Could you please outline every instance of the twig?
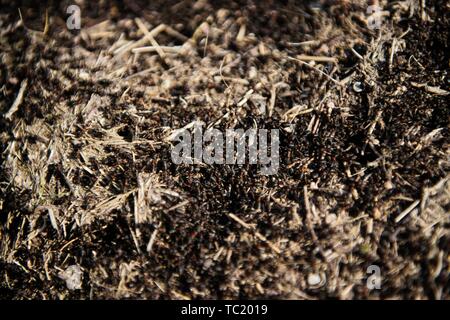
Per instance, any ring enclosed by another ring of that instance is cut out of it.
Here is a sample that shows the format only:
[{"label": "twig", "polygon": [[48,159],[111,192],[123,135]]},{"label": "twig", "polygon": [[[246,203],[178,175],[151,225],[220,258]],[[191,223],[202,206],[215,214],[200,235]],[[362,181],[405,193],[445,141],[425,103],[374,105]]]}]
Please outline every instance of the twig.
[{"label": "twig", "polygon": [[45,16],[45,22],[43,34],[46,35],[48,34],[49,28],[50,27],[49,22],[48,9],[46,9]]},{"label": "twig", "polygon": [[312,212],[311,207],[310,201],[308,195],[308,190],[306,185],[303,187],[304,199],[306,214],[306,220],[307,226],[311,234],[312,239],[320,253],[328,264],[328,260],[326,255],[319,242],[319,240],[314,230],[314,228],[311,219]]},{"label": "twig", "polygon": [[244,228],[249,229],[253,229],[253,226],[249,224],[248,224],[242,220],[234,214],[233,213],[229,213],[229,217],[231,218],[243,226]]},{"label": "twig", "polygon": [[270,91],[270,97],[268,109],[268,116],[271,117],[275,106],[277,93],[277,87],[276,85],[272,85],[272,87]]},{"label": "twig", "polygon": [[241,107],[247,103],[247,102],[250,98],[254,91],[253,89],[250,89],[245,95],[241,101],[236,105],[239,107]]},{"label": "twig", "polygon": [[397,223],[399,222],[407,216],[420,202],[420,200],[416,200],[406,209],[402,212],[395,218],[395,222]]},{"label": "twig", "polygon": [[146,249],[148,253],[151,253],[154,243],[156,239],[156,237],[158,233],[158,228],[156,228],[153,232],[151,236]]},{"label": "twig", "polygon": [[159,56],[165,61],[165,57],[166,57],[164,52],[159,45],[145,25],[143,23],[140,18],[135,18],[135,21],[139,29],[143,32],[145,36],[150,42],[155,49]]},{"label": "twig", "polygon": [[162,50],[163,52],[178,53],[182,50],[182,47],[180,46],[143,46],[145,47],[141,47],[132,49],[132,52],[135,53],[145,53],[158,51],[158,48]]},{"label": "twig", "polygon": [[333,57],[319,56],[301,55],[297,55],[296,58],[302,61],[309,61],[322,62],[326,62],[337,63],[337,59]]},{"label": "twig", "polygon": [[171,27],[163,24],[164,28],[164,31],[169,35],[175,38],[176,38],[181,41],[185,42],[189,40],[189,38]]},{"label": "twig", "polygon": [[247,229],[252,230],[255,232],[255,236],[259,239],[267,244],[275,253],[280,254],[281,254],[281,250],[274,244],[264,236],[262,234],[255,230],[253,226],[249,224],[248,224],[232,213],[228,213],[229,217],[231,218]]},{"label": "twig", "polygon": [[[135,48],[144,46],[148,41],[148,39],[145,35],[143,38],[137,41],[130,42],[114,51],[114,56],[115,54],[118,58]],[[162,24],[156,27],[150,31],[150,34],[153,38],[166,29],[166,25]]]},{"label": "twig", "polygon": [[288,42],[287,44],[288,46],[297,47],[301,46],[316,45],[320,43],[318,40],[307,40],[309,41],[297,42]]},{"label": "twig", "polygon": [[288,56],[287,58],[291,60],[295,61],[310,68],[311,68],[320,73],[339,86],[341,86],[341,83],[330,76],[321,70],[303,61],[296,58],[290,57]]},{"label": "twig", "polygon": [[189,203],[189,200],[186,200],[182,202],[173,206],[166,211],[169,212],[177,209],[181,207],[183,207]]},{"label": "twig", "polygon": [[417,88],[424,88],[427,92],[438,95],[444,95],[442,96],[449,95],[450,93],[450,92],[446,90],[434,86],[430,86],[425,83],[421,84],[415,82],[411,82],[411,85]]},{"label": "twig", "polygon": [[6,120],[7,119],[11,119],[12,115],[17,111],[23,100],[24,94],[28,84],[28,80],[26,79],[22,81],[20,89],[18,94],[13,104],[9,110],[5,115]]}]

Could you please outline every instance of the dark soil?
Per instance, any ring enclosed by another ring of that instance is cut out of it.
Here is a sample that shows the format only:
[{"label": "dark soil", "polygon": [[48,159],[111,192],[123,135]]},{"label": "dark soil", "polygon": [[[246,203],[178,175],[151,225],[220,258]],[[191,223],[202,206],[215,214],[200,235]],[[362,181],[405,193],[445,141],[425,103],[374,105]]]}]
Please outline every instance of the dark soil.
[{"label": "dark soil", "polygon": [[[450,230],[449,129],[450,9],[447,1],[429,0],[423,9],[420,1],[378,2],[388,14],[379,30],[367,28],[366,1],[150,1],[81,1],[82,30],[68,31],[66,25],[68,2],[0,1],[0,139],[1,155],[0,192],[0,299],[230,299],[247,298],[308,299],[322,298],[359,299],[377,298],[450,299]],[[277,175],[262,176],[254,165],[175,165],[170,158],[172,144],[165,139],[170,133],[198,119],[220,129],[257,127],[280,130],[280,168]],[[160,46],[174,47],[164,58],[155,53],[121,52],[128,41],[139,41],[144,35],[135,23],[138,16],[150,31],[163,23],[179,33],[162,32],[155,37]],[[70,290],[60,275],[73,264],[82,269],[82,289]],[[371,290],[366,286],[371,264],[381,268],[381,289]],[[17,112],[7,115],[26,81],[24,95]],[[337,61],[303,61],[304,56],[334,57]],[[241,106],[239,102],[252,89],[249,100]],[[402,217],[401,213],[413,204],[413,209]]]}]

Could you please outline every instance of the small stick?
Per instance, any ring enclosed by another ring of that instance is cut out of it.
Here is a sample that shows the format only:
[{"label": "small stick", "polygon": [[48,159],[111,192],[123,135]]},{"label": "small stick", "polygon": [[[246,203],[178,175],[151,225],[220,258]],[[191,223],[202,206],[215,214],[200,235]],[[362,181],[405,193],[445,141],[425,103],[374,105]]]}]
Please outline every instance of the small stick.
[{"label": "small stick", "polygon": [[292,57],[288,57],[288,59],[295,61],[299,63],[315,70],[323,75],[329,79],[336,84],[340,86],[341,86],[341,83],[330,76],[321,70],[303,61]]},{"label": "small stick", "polygon": [[306,184],[303,188],[304,195],[305,209],[306,209],[307,217],[310,217],[311,215],[311,207],[308,195],[308,190]]},{"label": "small stick", "polygon": [[230,81],[231,82],[238,83],[244,85],[249,85],[249,84],[248,80],[244,79],[228,77],[222,77],[222,80]]},{"label": "small stick", "polygon": [[164,26],[164,30],[167,34],[184,42],[188,41],[189,39],[188,37],[182,34],[176,30],[169,26],[165,25],[162,26]]},{"label": "small stick", "polygon": [[228,216],[240,224],[245,228],[247,229],[254,230],[255,232],[255,236],[260,240],[266,243],[272,250],[278,254],[281,254],[281,250],[275,245],[270,241],[263,235],[257,231],[256,231],[252,225],[248,224],[235,215],[231,213],[229,213]]},{"label": "small stick", "polygon": [[[142,39],[137,42],[135,41],[130,41],[125,43],[125,44],[114,50],[113,54],[116,55],[120,56],[124,54],[129,50],[130,50],[135,47],[140,46],[142,45],[138,44],[140,45],[135,45],[139,42],[145,40],[146,43],[147,41],[147,39]],[[131,49],[128,48],[132,47],[131,48]],[[143,44],[145,44],[144,42]]]},{"label": "small stick", "polygon": [[298,206],[297,204],[291,207],[291,212],[294,219],[296,225],[301,225],[301,220],[299,214],[297,212]]},{"label": "small stick", "polygon": [[224,57],[221,62],[219,69],[219,73],[221,78],[223,82],[226,86],[228,89],[229,87],[229,86],[225,80],[222,72],[224,60],[225,60],[225,57]]},{"label": "small stick", "polygon": [[328,62],[335,63],[336,65],[337,61],[336,58],[332,57],[320,56],[300,55],[297,55],[296,58],[303,61],[307,61],[324,62]]},{"label": "small stick", "polygon": [[434,86],[430,86],[425,83],[421,84],[415,82],[411,82],[411,85],[417,88],[424,88],[427,92],[438,95],[444,95],[442,96],[449,95],[450,93],[450,92],[446,90]]},{"label": "small stick", "polygon": [[203,57],[207,56],[206,55],[208,45],[209,35],[209,28],[207,28],[206,31],[206,36],[204,48],[203,53]]},{"label": "small stick", "polygon": [[421,20],[424,21],[426,20],[426,14],[425,10],[426,4],[426,0],[421,0]]},{"label": "small stick", "polygon": [[231,218],[243,226],[244,228],[249,229],[253,229],[253,227],[249,224],[248,224],[242,220],[234,214],[233,213],[229,213],[229,217]]},{"label": "small stick", "polygon": [[[158,50],[158,47],[154,46],[143,46],[145,47],[141,47],[132,49],[132,52],[135,53],[143,53],[154,52]],[[165,52],[179,53],[182,49],[182,47],[180,46],[172,46],[174,47],[168,46],[159,46],[160,49]]]},{"label": "small stick", "polygon": [[250,89],[245,95],[243,99],[237,104],[238,107],[242,107],[246,102],[247,104],[247,102],[253,93],[255,91],[252,89]]},{"label": "small stick", "polygon": [[240,27],[239,31],[238,32],[238,36],[237,34],[236,41],[238,42],[242,42],[245,38],[246,29],[246,25],[244,24],[243,23]]},{"label": "small stick", "polygon": [[286,119],[290,119],[292,120],[296,118],[297,116],[309,113],[315,110],[312,108],[301,109],[305,107],[302,105],[297,105],[287,111],[283,114],[283,118]]},{"label": "small stick", "polygon": [[309,41],[297,42],[290,42],[286,43],[290,46],[295,47],[301,46],[314,45],[321,43],[317,40],[307,40]]},{"label": "small stick", "polygon": [[319,240],[314,230],[314,228],[311,219],[312,212],[311,207],[310,201],[308,195],[308,189],[306,185],[304,185],[303,189],[304,197],[304,201],[306,212],[306,220],[307,226],[311,234],[312,239],[317,247],[323,258],[328,262],[327,257],[324,251],[319,242]]},{"label": "small stick", "polygon": [[88,34],[91,39],[96,39],[107,38],[115,35],[116,34],[112,31],[101,31],[97,32],[93,32],[89,34]]},{"label": "small stick", "polygon": [[75,238],[73,239],[62,246],[59,250],[61,252],[71,244],[76,241],[80,239],[79,238]]},{"label": "small stick", "polygon": [[46,35],[48,34],[49,28],[49,22],[48,9],[46,9],[45,16],[45,22],[43,34]]},{"label": "small stick", "polygon": [[166,57],[164,52],[161,48],[158,43],[147,28],[143,23],[140,18],[135,18],[135,21],[139,29],[143,32],[145,36],[150,42],[155,49],[159,56],[164,60],[165,60],[165,56]]},{"label": "small stick", "polygon": [[389,62],[389,68],[391,71],[392,67],[393,61],[395,53],[396,53],[397,44],[397,40],[395,37],[392,42],[390,55]]},{"label": "small stick", "polygon": [[152,68],[145,69],[139,72],[135,73],[131,75],[124,79],[126,80],[130,80],[137,77],[141,76],[145,76],[147,74],[151,72],[153,72],[157,70],[157,67],[150,67]]},{"label": "small stick", "polygon": [[353,48],[351,48],[351,50],[356,57],[361,60],[365,59],[360,55],[362,54],[360,54]]},{"label": "small stick", "polygon": [[395,222],[397,223],[399,222],[409,214],[420,202],[420,200],[416,200],[406,209],[402,212],[395,218]]},{"label": "small stick", "polygon": [[[116,55],[119,57],[130,51],[135,48],[144,46],[148,41],[148,38],[144,36],[142,39],[129,43],[122,47],[114,51],[114,55]],[[155,37],[160,33],[166,29],[166,27],[163,23],[150,31],[151,37]]]},{"label": "small stick", "polygon": [[18,94],[12,106],[9,111],[5,114],[5,118],[10,120],[13,114],[17,111],[21,104],[23,100],[24,94],[28,84],[28,80],[26,79],[22,81],[20,89]]},{"label": "small stick", "polygon": [[151,253],[154,243],[155,242],[158,231],[158,229],[155,229],[152,234],[149,241],[146,249],[148,253]]},{"label": "small stick", "polygon": [[189,200],[186,200],[182,202],[173,206],[166,211],[169,212],[177,209],[181,207],[183,207],[189,203]]},{"label": "small stick", "polygon": [[140,254],[142,253],[140,249],[140,244],[135,234],[131,228],[130,226],[130,232],[132,236],[132,238],[138,253]]},{"label": "small stick", "polygon": [[56,230],[59,235],[60,232],[57,221],[55,216],[54,211],[52,207],[49,206],[44,209],[47,209],[49,216],[52,227]]},{"label": "small stick", "polygon": [[103,21],[98,23],[87,28],[86,27],[86,32],[88,32],[88,33],[92,31],[100,30],[104,30],[106,26],[107,27],[110,23],[110,20],[105,20]]},{"label": "small stick", "polygon": [[256,237],[267,244],[272,250],[278,254],[281,254],[281,250],[270,241],[264,236],[260,233],[256,231],[255,234]]},{"label": "small stick", "polygon": [[271,117],[275,106],[277,93],[277,86],[275,85],[273,85],[270,91],[270,98],[268,110],[268,116]]}]

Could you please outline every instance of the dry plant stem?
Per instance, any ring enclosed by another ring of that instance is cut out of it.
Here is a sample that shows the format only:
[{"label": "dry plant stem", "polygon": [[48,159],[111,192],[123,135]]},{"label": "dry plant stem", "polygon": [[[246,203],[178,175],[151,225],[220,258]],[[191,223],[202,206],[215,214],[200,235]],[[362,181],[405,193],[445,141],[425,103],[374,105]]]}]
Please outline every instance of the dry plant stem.
[{"label": "dry plant stem", "polygon": [[132,49],[132,52],[135,53],[140,53],[157,52],[159,48],[160,49],[165,53],[180,53],[180,52],[182,49],[182,47],[178,47],[162,46],[157,46],[159,47],[153,46],[146,46],[144,47],[136,48]]},{"label": "dry plant stem", "polygon": [[275,253],[280,254],[281,254],[281,250],[264,236],[262,234],[255,230],[254,226],[249,224],[245,222],[234,214],[229,212],[228,216],[232,219],[237,222],[245,228],[254,231],[256,237],[260,240],[266,243]]},{"label": "dry plant stem", "polygon": [[397,223],[401,221],[403,219],[414,209],[415,209],[420,202],[420,200],[415,200],[409,207],[402,212],[395,218],[395,222]]},{"label": "dry plant stem", "polygon": [[135,21],[137,25],[141,31],[150,42],[155,49],[159,56],[165,61],[165,57],[166,57],[164,52],[159,45],[152,35],[143,23],[140,18],[135,18]]},{"label": "dry plant stem", "polygon": [[287,58],[294,61],[295,61],[312,69],[318,72],[323,75],[330,80],[339,86],[341,86],[341,83],[330,76],[321,70],[316,67],[312,66],[309,64],[303,61],[296,58],[290,57]]},{"label": "dry plant stem", "polygon": [[[146,44],[149,40],[147,36],[144,36],[143,38],[137,41],[132,41],[126,45],[122,47],[117,49],[114,53],[117,57],[121,57],[130,51],[135,48],[141,47]],[[160,33],[166,29],[165,25],[162,24],[151,30],[149,34],[154,38],[155,37]]]},{"label": "dry plant stem", "polygon": [[411,82],[411,85],[417,88],[422,88],[426,91],[432,94],[445,96],[450,94],[450,91],[445,90],[438,87],[432,86],[427,85],[426,83],[424,84],[420,84],[415,82]]},{"label": "dry plant stem", "polygon": [[304,62],[308,61],[323,62],[328,62],[336,64],[337,62],[336,58],[332,57],[318,56],[298,55],[297,54],[296,59],[300,60]]},{"label": "dry plant stem", "polygon": [[28,80],[26,79],[22,81],[18,94],[13,104],[9,110],[5,115],[5,118],[10,119],[15,112],[17,112],[23,100],[26,89],[28,85]]}]

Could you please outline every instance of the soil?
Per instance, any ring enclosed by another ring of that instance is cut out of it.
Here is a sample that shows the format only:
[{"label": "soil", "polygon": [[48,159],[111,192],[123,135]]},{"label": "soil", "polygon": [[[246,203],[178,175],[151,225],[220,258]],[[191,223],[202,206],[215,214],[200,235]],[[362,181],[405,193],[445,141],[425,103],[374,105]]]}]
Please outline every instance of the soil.
[{"label": "soil", "polygon": [[[366,1],[148,1],[75,1],[81,8],[81,30],[67,30],[69,1],[1,1],[0,18],[0,164],[0,298],[5,299],[360,299],[450,299],[450,229],[449,130],[450,8],[447,0],[372,2],[384,9],[380,29],[370,28]],[[280,167],[277,175],[261,176],[256,165],[176,165],[171,161],[169,134],[198,120],[221,130],[236,128],[280,129]],[[380,289],[366,285],[372,278],[371,266],[380,269]],[[70,271],[81,275],[79,284],[66,282]],[[153,46],[152,52],[139,52],[140,47]],[[146,28],[153,34],[153,43],[146,34]]]}]

